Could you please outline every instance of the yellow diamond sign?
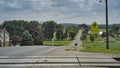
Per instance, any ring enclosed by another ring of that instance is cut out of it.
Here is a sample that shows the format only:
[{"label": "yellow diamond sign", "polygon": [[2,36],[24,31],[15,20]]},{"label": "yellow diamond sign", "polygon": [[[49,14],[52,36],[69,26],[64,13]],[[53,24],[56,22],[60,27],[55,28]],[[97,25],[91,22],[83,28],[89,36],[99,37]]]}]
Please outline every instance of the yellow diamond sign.
[{"label": "yellow diamond sign", "polygon": [[99,29],[99,27],[97,23],[95,22],[94,21],[91,25],[91,29],[92,33],[97,34]]}]

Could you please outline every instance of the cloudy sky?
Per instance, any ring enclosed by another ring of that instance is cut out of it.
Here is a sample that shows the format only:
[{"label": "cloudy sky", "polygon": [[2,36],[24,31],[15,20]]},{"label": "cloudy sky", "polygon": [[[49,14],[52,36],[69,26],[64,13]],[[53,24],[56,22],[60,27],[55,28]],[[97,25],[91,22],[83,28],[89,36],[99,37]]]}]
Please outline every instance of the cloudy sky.
[{"label": "cloudy sky", "polygon": [[[3,23],[3,21],[8,20],[16,20],[14,19],[21,20],[29,20],[27,21],[34,20],[39,20],[37,21],[42,22],[52,20],[56,21],[58,23],[76,23],[80,24],[83,23],[90,24],[94,21],[98,22],[100,24],[104,24],[105,22],[105,0],[101,0],[104,2],[100,3],[99,0],[0,0],[0,23]],[[118,23],[120,23],[120,0],[108,0],[109,2],[109,24]]]}]

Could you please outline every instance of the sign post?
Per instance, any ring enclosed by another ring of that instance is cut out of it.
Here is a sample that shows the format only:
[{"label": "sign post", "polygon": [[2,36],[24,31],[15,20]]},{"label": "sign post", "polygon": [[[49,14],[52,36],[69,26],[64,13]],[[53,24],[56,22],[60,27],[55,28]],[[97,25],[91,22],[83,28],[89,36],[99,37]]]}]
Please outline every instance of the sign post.
[{"label": "sign post", "polygon": [[94,35],[94,41],[99,31],[99,27],[97,23],[95,22],[94,21],[91,25],[91,31]]},{"label": "sign post", "polygon": [[97,23],[95,22],[93,22],[91,26],[91,30],[93,34],[98,34],[99,31],[98,30],[99,28]]},{"label": "sign post", "polygon": [[54,37],[52,40],[52,46],[54,46]]}]

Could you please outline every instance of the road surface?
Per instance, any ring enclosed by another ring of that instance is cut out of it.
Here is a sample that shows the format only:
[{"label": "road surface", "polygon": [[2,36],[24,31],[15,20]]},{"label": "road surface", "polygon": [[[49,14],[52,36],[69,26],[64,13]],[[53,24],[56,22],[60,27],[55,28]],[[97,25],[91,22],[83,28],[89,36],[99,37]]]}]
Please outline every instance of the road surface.
[{"label": "road surface", "polygon": [[53,50],[57,48],[59,47],[57,47],[51,46],[53,47],[47,46],[23,46],[21,47],[0,47],[0,56],[42,56],[42,54],[44,54]]}]

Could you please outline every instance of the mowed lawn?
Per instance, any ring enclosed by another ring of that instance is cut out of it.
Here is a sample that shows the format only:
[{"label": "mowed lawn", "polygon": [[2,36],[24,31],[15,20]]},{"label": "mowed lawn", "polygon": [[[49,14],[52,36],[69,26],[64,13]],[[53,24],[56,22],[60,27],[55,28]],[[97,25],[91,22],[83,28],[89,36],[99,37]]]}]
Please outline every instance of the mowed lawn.
[{"label": "mowed lawn", "polygon": [[44,41],[43,44],[47,46],[65,46],[69,45],[72,41],[53,41],[55,42],[49,41]]},{"label": "mowed lawn", "polygon": [[[91,42],[89,38],[90,36],[91,35],[87,35],[87,38],[85,44],[84,42],[85,46],[84,44],[84,49],[81,51],[87,52],[91,52],[104,53],[114,53],[118,54],[119,53],[120,55],[120,40],[118,40],[114,42],[109,42],[109,49],[106,49],[106,42],[103,41],[101,36],[100,36],[95,40],[97,41],[92,42],[92,40]],[[101,32],[105,31],[105,29],[99,29],[100,33]],[[120,35],[118,38],[120,39]]]},{"label": "mowed lawn", "polygon": [[89,52],[93,52],[106,53],[118,53],[116,54],[120,53],[120,42],[113,43],[109,43],[109,49],[106,49],[106,43],[104,42],[86,42],[84,46],[84,50],[82,51]]}]

